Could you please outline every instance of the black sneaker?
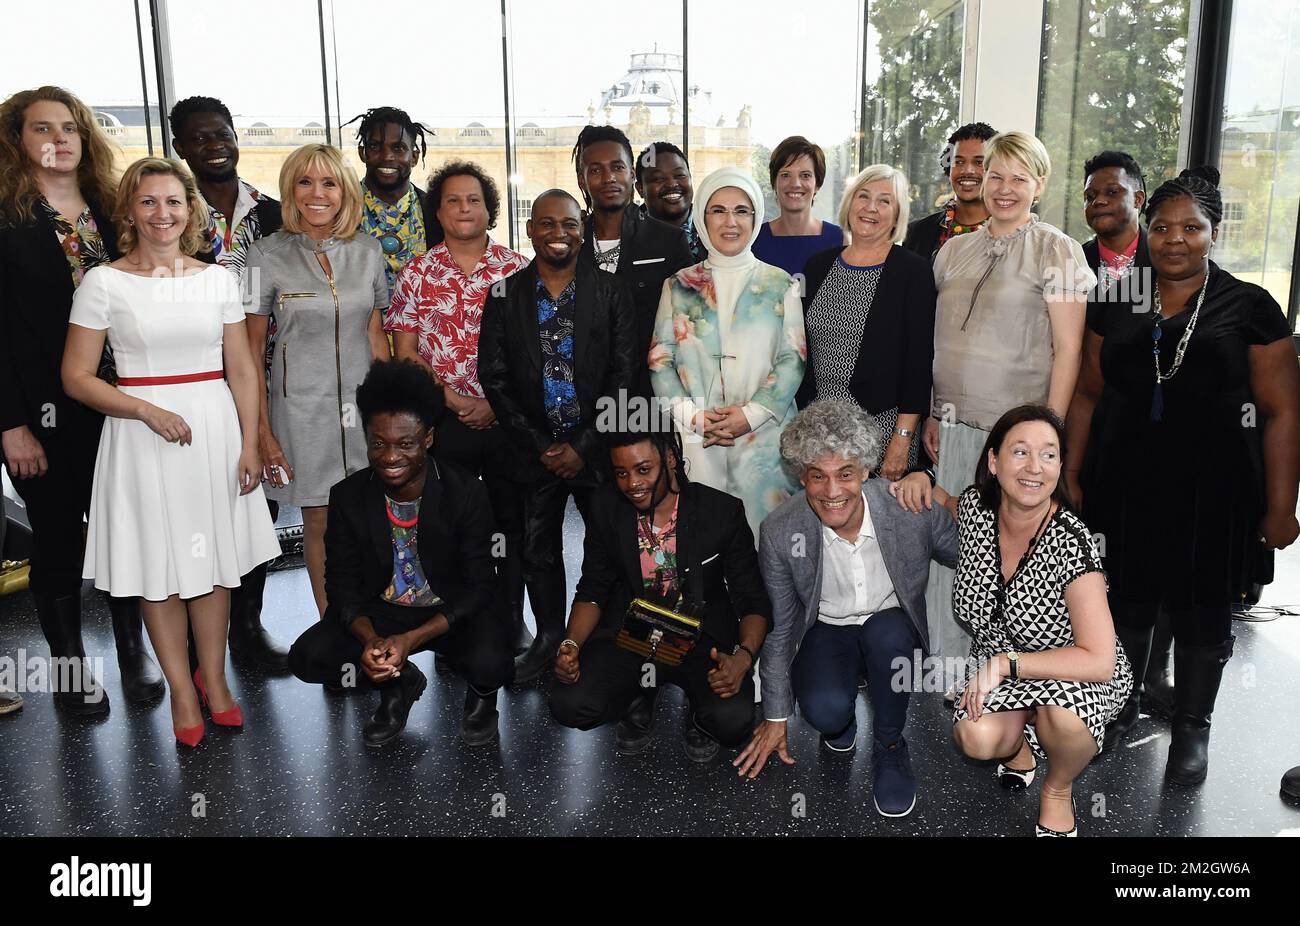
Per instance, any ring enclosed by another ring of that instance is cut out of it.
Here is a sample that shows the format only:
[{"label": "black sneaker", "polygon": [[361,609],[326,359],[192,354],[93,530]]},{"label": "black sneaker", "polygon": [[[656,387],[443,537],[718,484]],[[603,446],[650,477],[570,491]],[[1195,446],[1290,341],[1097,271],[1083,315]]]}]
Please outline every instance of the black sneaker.
[{"label": "black sneaker", "polygon": [[906,742],[902,737],[888,748],[877,743],[873,747],[873,795],[875,806],[881,815],[894,818],[908,815],[916,804],[916,781],[910,765],[910,758]]}]

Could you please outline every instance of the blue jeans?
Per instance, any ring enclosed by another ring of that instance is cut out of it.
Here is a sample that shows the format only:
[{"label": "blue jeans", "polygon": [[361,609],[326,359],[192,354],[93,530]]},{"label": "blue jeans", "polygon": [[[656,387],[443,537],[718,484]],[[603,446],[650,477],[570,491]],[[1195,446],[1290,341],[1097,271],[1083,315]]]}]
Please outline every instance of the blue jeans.
[{"label": "blue jeans", "polygon": [[[855,724],[855,704],[860,676],[866,674],[868,694],[874,715],[874,739],[881,746],[892,745],[901,737],[906,718],[914,652],[920,646],[914,626],[902,608],[891,608],[873,614],[861,625],[838,626],[819,621],[805,633],[791,671],[791,683],[795,699],[804,718],[831,741],[847,739]],[[890,680],[897,672],[891,664],[899,657],[907,659],[909,684],[901,691],[894,691]]]}]

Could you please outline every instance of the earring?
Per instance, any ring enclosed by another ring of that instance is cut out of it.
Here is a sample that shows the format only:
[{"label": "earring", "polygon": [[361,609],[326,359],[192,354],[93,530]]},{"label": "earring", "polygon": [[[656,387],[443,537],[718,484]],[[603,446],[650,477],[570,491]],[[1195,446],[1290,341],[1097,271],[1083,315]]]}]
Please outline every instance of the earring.
[{"label": "earring", "polygon": [[128,225],[134,226],[135,223],[133,218],[128,218]]}]

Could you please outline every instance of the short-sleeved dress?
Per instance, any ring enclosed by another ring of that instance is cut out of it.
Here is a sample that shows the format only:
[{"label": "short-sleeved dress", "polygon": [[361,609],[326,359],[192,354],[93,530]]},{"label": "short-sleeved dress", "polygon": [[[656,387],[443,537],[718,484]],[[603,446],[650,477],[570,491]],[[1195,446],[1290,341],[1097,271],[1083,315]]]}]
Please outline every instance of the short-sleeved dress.
[{"label": "short-sleeved dress", "polygon": [[[1094,415],[1081,475],[1086,523],[1105,537],[1105,561],[1112,599],[1135,603],[1162,602],[1170,607],[1226,606],[1272,570],[1272,556],[1258,540],[1258,524],[1266,509],[1261,420],[1250,389],[1249,348],[1291,337],[1284,313],[1266,290],[1233,277],[1211,261],[1207,296],[1177,374],[1163,384],[1161,422],[1151,420],[1155,373],[1152,355],[1153,305],[1134,305],[1135,300],[1089,303],[1089,329],[1103,337],[1100,360],[1105,386]],[[1161,371],[1168,372],[1197,300],[1195,293],[1184,311],[1160,322]]]},{"label": "short-sleeved dress", "polygon": [[[387,265],[380,243],[368,235],[314,242],[309,236],[282,231],[256,241],[250,249],[244,280],[248,313],[275,316],[277,327],[269,392],[270,426],[295,474],[287,486],[266,486],[266,493],[272,500],[300,507],[326,506],[332,485],[368,465],[363,431],[354,395],[374,360],[367,330],[371,311],[388,309]],[[325,252],[332,268],[332,279],[325,274],[316,253]]]},{"label": "short-sleeved dress", "polygon": [[[96,460],[83,574],[110,595],[160,601],[176,594],[185,599],[208,594],[215,586],[238,587],[242,576],[281,552],[260,485],[247,495],[239,495],[238,462],[242,447],[241,429],[231,391],[222,376],[224,325],[244,321],[237,277],[218,265],[181,278],[146,278],[102,265],[88,271],[73,301],[69,323],[106,332],[116,361],[120,391],[182,416],[192,432],[191,444],[168,443],[140,420],[106,417]],[[205,373],[218,375],[196,381],[131,384],[131,379],[172,379]]]},{"label": "short-sleeved dress", "polygon": [[[954,611],[972,627],[971,664],[957,696],[985,660],[1004,652],[1033,653],[1074,645],[1074,638],[1064,594],[1067,586],[1082,575],[1102,571],[1101,560],[1091,535],[1077,515],[1063,508],[1056,511],[1022,567],[1005,588],[1005,607],[998,608],[1003,582],[996,512],[983,508],[977,488],[970,487],[960,497],[958,520],[959,553],[954,589]],[[1085,723],[1101,750],[1105,726],[1119,713],[1133,685],[1131,665],[1117,638],[1114,675],[1104,683],[1043,679],[1006,679],[985,698],[985,710],[991,713],[1056,705],[1074,712]],[[1025,729],[1034,753],[1043,755],[1032,721]],[[968,716],[959,706],[954,713],[954,723]]]}]

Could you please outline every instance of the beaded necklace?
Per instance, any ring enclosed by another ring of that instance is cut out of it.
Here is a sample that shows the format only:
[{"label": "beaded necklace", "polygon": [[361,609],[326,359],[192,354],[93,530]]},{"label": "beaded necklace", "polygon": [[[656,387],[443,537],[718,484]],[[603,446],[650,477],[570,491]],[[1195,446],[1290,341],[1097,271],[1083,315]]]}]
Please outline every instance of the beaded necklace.
[{"label": "beaded necklace", "polygon": [[1160,344],[1163,334],[1160,323],[1163,321],[1161,297],[1159,287],[1155,287],[1153,310],[1152,349],[1155,372],[1155,379],[1150,416],[1151,422],[1160,423],[1163,417],[1163,382],[1170,380],[1179,370],[1208,291],[1210,274],[1207,269],[1206,277],[1201,289],[1194,309],[1185,331],[1180,339],[1175,352],[1174,360],[1168,373],[1162,373],[1160,366]]}]

